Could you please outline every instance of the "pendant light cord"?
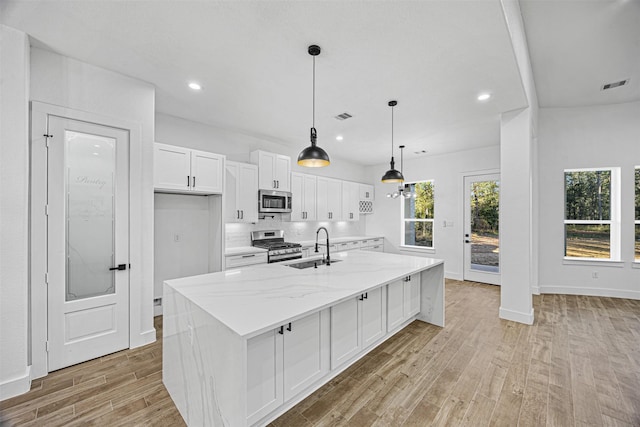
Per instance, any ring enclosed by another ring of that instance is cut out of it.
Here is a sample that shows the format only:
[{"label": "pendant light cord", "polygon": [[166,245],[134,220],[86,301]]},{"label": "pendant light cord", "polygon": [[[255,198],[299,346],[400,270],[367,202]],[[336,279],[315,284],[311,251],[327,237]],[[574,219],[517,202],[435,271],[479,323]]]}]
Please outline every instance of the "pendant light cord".
[{"label": "pendant light cord", "polygon": [[392,145],[392,157],[393,159],[394,149],[394,106],[392,106],[392,139],[391,137]]},{"label": "pendant light cord", "polygon": [[313,74],[312,97],[312,127],[315,128],[315,56],[313,56],[313,71],[312,76]]}]

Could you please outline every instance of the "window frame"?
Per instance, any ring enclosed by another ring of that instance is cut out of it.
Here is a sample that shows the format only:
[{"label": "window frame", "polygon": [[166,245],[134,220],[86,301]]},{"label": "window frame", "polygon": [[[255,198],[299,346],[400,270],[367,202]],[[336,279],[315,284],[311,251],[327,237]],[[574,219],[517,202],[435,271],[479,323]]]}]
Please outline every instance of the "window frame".
[{"label": "window frame", "polygon": [[[404,250],[408,250],[425,251],[435,253],[436,246],[435,245],[436,240],[435,237],[435,214],[436,210],[435,195],[435,179],[426,179],[428,180],[406,181],[401,184],[403,186],[421,183],[431,183],[433,190],[433,218],[405,218],[405,205],[404,198],[400,204],[400,247]],[[405,224],[408,222],[430,222],[432,231],[432,245],[430,246],[413,245],[405,243]]]},{"label": "window frame", "polygon": [[[567,263],[578,262],[597,262],[595,263],[609,262],[616,263],[621,262],[621,210],[620,205],[621,199],[620,195],[621,191],[621,167],[592,167],[590,168],[572,168],[563,170],[563,233],[564,235],[563,240],[565,249],[563,258]],[[595,172],[598,171],[606,171],[610,172],[611,179],[610,200],[610,219],[606,220],[568,220],[566,209],[567,197],[566,173],[581,172]],[[610,247],[609,254],[609,258],[580,257],[566,256],[566,247],[567,243],[566,230],[566,225],[609,225],[609,241]]]}]

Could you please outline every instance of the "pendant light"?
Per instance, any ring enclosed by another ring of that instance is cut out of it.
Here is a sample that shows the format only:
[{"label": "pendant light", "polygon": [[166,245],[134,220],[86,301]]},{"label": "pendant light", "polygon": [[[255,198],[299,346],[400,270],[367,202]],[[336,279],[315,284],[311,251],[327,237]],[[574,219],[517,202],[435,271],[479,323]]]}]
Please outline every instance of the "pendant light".
[{"label": "pendant light", "polygon": [[[412,194],[408,189],[410,188],[409,184],[403,184],[405,185],[400,184],[397,190],[392,193],[386,193],[386,197],[395,199],[401,196],[408,199],[408,198],[415,197],[415,194]],[[403,149],[405,148],[404,144],[399,146],[401,153],[401,165],[400,174],[403,175]]]},{"label": "pendant light", "polygon": [[392,113],[391,140],[392,154],[390,164],[390,169],[383,176],[381,180],[384,183],[402,183],[404,180],[403,174],[395,169],[395,163],[393,155],[393,135],[394,131],[393,124],[394,126],[393,107],[397,106],[397,101],[393,100],[388,102],[388,104],[391,108]]},{"label": "pendant light", "polygon": [[308,47],[308,52],[313,58],[313,90],[312,113],[312,126],[310,132],[310,137],[311,145],[300,152],[297,163],[301,166],[308,167],[322,167],[330,165],[330,160],[328,154],[323,149],[316,145],[317,135],[315,127],[315,57],[319,55],[321,51],[320,47],[316,45],[312,45]]}]

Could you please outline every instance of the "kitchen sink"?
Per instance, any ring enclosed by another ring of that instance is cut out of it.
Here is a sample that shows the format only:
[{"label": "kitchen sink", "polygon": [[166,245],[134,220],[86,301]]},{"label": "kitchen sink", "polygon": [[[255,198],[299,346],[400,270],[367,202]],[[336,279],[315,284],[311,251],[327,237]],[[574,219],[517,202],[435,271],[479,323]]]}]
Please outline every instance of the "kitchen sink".
[{"label": "kitchen sink", "polygon": [[[321,266],[325,265],[325,264],[324,260],[320,259],[314,259],[316,260],[311,260],[299,262],[298,263],[288,264],[289,267],[300,269],[312,268],[315,266]],[[340,262],[343,260],[331,260],[331,264],[338,262]]]}]

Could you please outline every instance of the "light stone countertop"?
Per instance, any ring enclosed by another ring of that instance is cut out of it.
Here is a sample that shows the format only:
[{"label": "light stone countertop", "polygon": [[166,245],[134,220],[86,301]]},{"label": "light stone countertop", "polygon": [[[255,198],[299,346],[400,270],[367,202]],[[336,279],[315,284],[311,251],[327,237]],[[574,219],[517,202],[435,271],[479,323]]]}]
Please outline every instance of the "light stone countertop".
[{"label": "light stone countertop", "polygon": [[227,271],[165,281],[165,285],[178,292],[224,324],[232,331],[244,338],[249,338],[340,302],[414,273],[442,264],[443,260],[367,251],[336,252],[331,261],[340,260],[328,267],[323,265],[316,268],[296,269],[281,263],[265,264]]}]

